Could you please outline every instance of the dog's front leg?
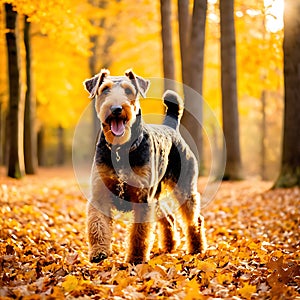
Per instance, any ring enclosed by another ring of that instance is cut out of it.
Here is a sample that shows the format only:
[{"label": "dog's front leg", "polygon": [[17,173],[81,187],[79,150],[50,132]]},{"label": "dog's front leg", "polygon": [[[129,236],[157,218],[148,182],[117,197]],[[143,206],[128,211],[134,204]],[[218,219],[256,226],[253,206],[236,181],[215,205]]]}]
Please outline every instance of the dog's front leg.
[{"label": "dog's front leg", "polygon": [[106,215],[91,203],[88,203],[88,222],[87,226],[88,230],[89,250],[89,258],[91,262],[99,262],[107,258],[110,252],[110,248],[112,232],[111,225],[112,227],[112,220],[110,216]]},{"label": "dog's front leg", "polygon": [[110,193],[103,183],[98,173],[98,171],[95,165],[93,164],[91,181],[92,185],[92,189],[91,191],[92,195],[87,207],[87,229],[89,245],[89,258],[91,262],[98,262],[108,257],[110,251],[110,247],[112,234],[111,201],[111,197]]}]

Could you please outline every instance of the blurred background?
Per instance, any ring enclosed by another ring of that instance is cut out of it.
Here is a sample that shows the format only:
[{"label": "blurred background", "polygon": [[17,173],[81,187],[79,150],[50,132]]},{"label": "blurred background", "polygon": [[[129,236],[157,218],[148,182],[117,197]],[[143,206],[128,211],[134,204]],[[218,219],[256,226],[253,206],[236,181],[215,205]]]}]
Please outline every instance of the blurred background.
[{"label": "blurred background", "polygon": [[[39,166],[48,167],[72,164],[72,142],[75,128],[82,114],[91,101],[83,87],[82,81],[96,74],[103,68],[109,68],[111,75],[122,75],[127,68],[132,68],[135,73],[146,78],[169,78],[178,82],[183,82],[201,94],[222,125],[224,121],[222,117],[221,50],[222,36],[234,46],[234,52],[227,56],[227,60],[233,59],[236,65],[236,92],[241,165],[243,177],[267,180],[273,180],[278,176],[280,164],[283,115],[283,0],[231,1],[234,7],[223,7],[224,22],[233,28],[232,36],[226,39],[226,31],[221,33],[221,3],[216,0],[201,1],[171,0],[54,0],[50,1],[30,0],[18,0],[6,1],[0,0],[0,158],[1,172],[6,174],[9,167],[12,135],[10,131],[15,123],[18,128],[18,137],[13,144],[18,143],[17,156],[18,166],[12,177],[20,177],[26,173],[36,173]],[[215,146],[205,138],[200,137],[201,148],[202,174],[207,176],[212,147],[222,147],[222,141],[216,137]],[[142,105],[144,114],[161,114],[163,110],[160,102],[144,99]],[[215,124],[203,108],[204,128],[212,137],[216,129]],[[82,147],[94,147],[87,135],[82,141]],[[17,108],[17,117],[12,122],[10,113]],[[12,102],[12,90],[16,92],[17,101]],[[233,15],[233,22],[226,18],[226,12]],[[235,122],[230,130],[235,131],[237,126]],[[191,123],[186,115],[183,122]],[[13,81],[18,83],[14,89]],[[159,86],[162,95],[163,87]],[[91,112],[91,123],[94,117]]]}]

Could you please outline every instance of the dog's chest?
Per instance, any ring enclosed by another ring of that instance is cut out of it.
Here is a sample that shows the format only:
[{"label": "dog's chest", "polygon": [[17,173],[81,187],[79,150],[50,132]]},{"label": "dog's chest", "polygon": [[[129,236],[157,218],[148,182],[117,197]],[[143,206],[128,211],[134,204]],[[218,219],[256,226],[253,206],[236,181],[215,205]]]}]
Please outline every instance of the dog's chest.
[{"label": "dog's chest", "polygon": [[143,138],[136,149],[128,148],[121,146],[108,146],[105,142],[97,144],[95,160],[99,174],[103,182],[110,191],[116,196],[131,202],[144,202],[147,197],[150,201],[155,196],[157,188],[164,175],[168,165],[168,155],[172,144],[170,135],[165,133],[166,130],[159,130],[156,126],[144,132]]},{"label": "dog's chest", "polygon": [[106,146],[98,145],[95,159],[99,175],[106,186],[113,194],[123,199],[130,201],[143,190],[149,188],[151,180],[149,147],[146,142],[144,145],[133,151],[126,149],[122,149],[122,147],[113,147],[109,148]]}]

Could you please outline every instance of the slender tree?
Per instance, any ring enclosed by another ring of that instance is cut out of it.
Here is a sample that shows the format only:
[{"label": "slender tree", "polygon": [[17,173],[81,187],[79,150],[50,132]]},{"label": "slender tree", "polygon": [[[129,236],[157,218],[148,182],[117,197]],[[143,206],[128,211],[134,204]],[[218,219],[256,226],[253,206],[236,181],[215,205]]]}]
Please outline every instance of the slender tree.
[{"label": "slender tree", "polygon": [[[203,119],[202,112],[203,108],[202,97],[204,54],[205,30],[207,6],[207,0],[194,0],[192,17],[189,16],[189,1],[183,0],[178,0],[179,39],[180,39],[181,60],[182,66],[182,77],[183,83],[197,92],[198,95],[189,93],[187,88],[184,89],[185,101],[185,110],[182,119],[182,124],[193,138],[196,149],[192,146],[192,149],[198,157],[200,165],[200,171],[202,172],[202,165],[203,158],[202,154],[203,150],[203,138],[202,127]],[[184,137],[188,140],[190,138]]]},{"label": "slender tree", "polygon": [[[104,15],[101,19],[91,19],[90,21],[95,28],[98,27],[106,31],[107,34],[100,37],[103,39],[100,47],[100,38],[99,34],[95,34],[90,37],[90,40],[92,44],[91,53],[89,60],[89,65],[90,75],[93,76],[99,72],[101,68],[109,68],[112,63],[111,57],[109,54],[109,50],[114,42],[114,38],[109,32],[106,27],[107,27],[107,19]],[[93,125],[92,140],[91,138],[92,145],[95,145],[95,141],[99,131],[99,120],[96,113],[95,109],[92,110]],[[95,7],[103,9],[107,8],[108,0],[89,0],[90,4],[91,4]],[[101,61],[99,61],[99,57],[101,57]],[[99,66],[101,62],[101,67]]]},{"label": "slender tree", "polygon": [[38,166],[46,166],[45,151],[45,129],[43,125],[39,128],[39,129],[37,133],[37,152]]},{"label": "slender tree", "polygon": [[[171,0],[160,0],[161,20],[161,33],[162,39],[163,61],[163,66],[164,78],[174,80],[175,78],[175,69],[174,58],[172,38],[171,13]],[[174,85],[170,81],[166,80],[165,83],[165,89],[174,89]]]},{"label": "slender tree", "polygon": [[274,187],[285,187],[300,186],[300,141],[299,137],[300,127],[300,53],[300,22],[299,18],[300,12],[300,2],[292,0],[285,0],[284,21],[284,39],[283,43],[284,59],[284,89],[285,93],[284,98],[285,107],[284,112],[284,120],[283,141],[281,165],[280,175],[275,183]]},{"label": "slender tree", "polygon": [[226,143],[227,157],[224,178],[226,180],[237,180],[242,178],[242,169],[239,136],[239,122],[238,109],[237,92],[236,69],[236,45],[235,36],[234,13],[234,0],[220,0],[220,17],[221,39],[221,77],[222,99],[223,130]]},{"label": "slender tree", "polygon": [[188,76],[189,74],[189,53],[188,55],[189,48],[190,34],[189,36],[190,24],[189,2],[189,0],[178,0],[178,14],[179,34],[180,48],[181,62],[182,82],[187,85],[189,84]]},{"label": "slender tree", "polygon": [[189,85],[201,95],[202,95],[203,77],[204,55],[205,31],[206,18],[207,6],[207,0],[194,0],[193,12],[192,19],[191,34],[188,53],[189,53]]},{"label": "slender tree", "polygon": [[0,93],[0,165],[2,165],[4,161],[4,153],[3,149],[4,141],[4,133],[3,128],[5,128],[3,119],[2,106],[2,96]]},{"label": "slender tree", "polygon": [[12,4],[5,3],[6,19],[6,26],[7,30],[6,35],[7,50],[8,56],[9,94],[8,127],[9,133],[7,137],[8,139],[8,177],[18,178],[22,177],[24,169],[24,161],[22,144],[23,146],[23,132],[21,129],[23,122],[21,104],[21,87],[20,64],[20,54],[18,42],[18,16],[17,12],[13,10]]},{"label": "slender tree", "polygon": [[57,150],[57,159],[56,161],[57,165],[61,166],[62,165],[65,163],[65,159],[66,155],[65,150],[65,131],[64,129],[60,124],[57,129],[57,137],[58,141]]},{"label": "slender tree", "polygon": [[31,29],[31,24],[28,20],[28,16],[25,16],[24,21],[24,42],[26,53],[26,82],[27,88],[25,98],[24,124],[24,148],[25,170],[26,174],[35,174],[37,165],[37,140],[34,119],[35,121],[35,107],[36,105],[34,95],[34,85],[32,65],[32,54],[30,33]]},{"label": "slender tree", "polygon": [[266,157],[267,159],[266,152],[266,143],[267,133],[266,114],[266,107],[267,91],[265,90],[263,90],[261,96],[261,113],[262,117],[261,124],[261,157],[260,172],[262,180],[266,180],[267,179],[266,172]]}]

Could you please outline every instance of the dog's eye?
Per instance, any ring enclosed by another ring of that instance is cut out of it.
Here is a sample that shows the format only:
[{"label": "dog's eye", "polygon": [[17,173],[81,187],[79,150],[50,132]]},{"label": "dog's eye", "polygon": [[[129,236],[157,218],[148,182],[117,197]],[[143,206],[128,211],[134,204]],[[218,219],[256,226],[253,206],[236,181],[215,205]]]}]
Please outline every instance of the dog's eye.
[{"label": "dog's eye", "polygon": [[132,95],[133,93],[131,89],[129,88],[125,88],[125,91],[126,95]]},{"label": "dog's eye", "polygon": [[101,94],[107,95],[110,91],[110,88],[107,86],[103,88],[101,92]]}]

